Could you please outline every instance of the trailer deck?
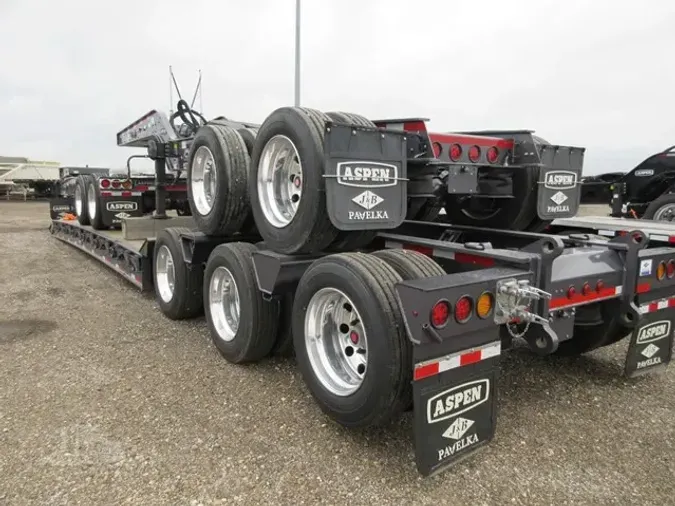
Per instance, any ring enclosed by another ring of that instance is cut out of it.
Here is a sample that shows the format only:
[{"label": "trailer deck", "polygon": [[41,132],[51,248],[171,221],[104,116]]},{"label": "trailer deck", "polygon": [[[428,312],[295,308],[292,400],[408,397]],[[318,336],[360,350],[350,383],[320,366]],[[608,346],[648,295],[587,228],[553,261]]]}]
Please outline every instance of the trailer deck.
[{"label": "trailer deck", "polygon": [[115,271],[142,291],[149,291],[152,287],[152,276],[151,261],[154,242],[154,238],[148,238],[140,240],[130,240],[124,239],[122,230],[95,230],[89,225],[82,225],[74,220],[52,220],[50,227],[50,233],[56,238],[84,252]]}]

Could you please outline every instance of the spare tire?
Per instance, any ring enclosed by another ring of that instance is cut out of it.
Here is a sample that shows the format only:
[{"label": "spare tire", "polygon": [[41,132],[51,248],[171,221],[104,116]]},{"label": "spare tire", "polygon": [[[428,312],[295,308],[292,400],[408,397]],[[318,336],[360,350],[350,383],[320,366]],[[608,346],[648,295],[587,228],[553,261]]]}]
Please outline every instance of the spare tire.
[{"label": "spare tire", "polygon": [[261,236],[270,249],[284,254],[313,253],[324,250],[337,238],[338,230],[332,225],[327,212],[325,186],[323,177],[325,163],[323,147],[325,123],[331,119],[323,113],[312,109],[295,107],[285,107],[276,110],[267,118],[258,130],[252,158],[252,168],[248,179],[251,198],[251,205],[256,224]]},{"label": "spare tire", "polygon": [[199,128],[192,143],[188,159],[188,200],[193,218],[199,230],[208,235],[230,235],[238,232],[250,214],[250,202],[247,183],[250,166],[250,158],[243,137],[233,128],[216,124],[208,124]]},{"label": "spare tire", "polygon": [[[447,195],[445,205],[445,209],[449,222],[453,224],[495,228],[509,230],[536,230],[546,223],[539,219],[537,215],[537,205],[538,183],[540,170],[538,166],[527,166],[520,168],[514,169],[512,177],[513,198],[479,198],[468,196]],[[540,137],[532,136],[536,147],[549,143]]]}]

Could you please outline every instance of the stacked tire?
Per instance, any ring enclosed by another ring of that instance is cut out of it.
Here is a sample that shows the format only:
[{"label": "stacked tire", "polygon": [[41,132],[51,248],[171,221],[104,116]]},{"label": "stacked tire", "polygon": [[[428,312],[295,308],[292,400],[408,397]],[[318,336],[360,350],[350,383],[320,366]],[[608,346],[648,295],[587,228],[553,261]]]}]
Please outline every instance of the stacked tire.
[{"label": "stacked tire", "polygon": [[[208,236],[227,236],[212,252],[204,268],[186,270],[187,263],[174,260],[183,253],[179,239],[190,232],[161,232],[155,247],[159,291],[164,312],[177,319],[194,315],[198,306],[203,309],[214,345],[227,361],[238,364],[256,362],[270,355],[295,355],[305,383],[323,411],[345,426],[370,426],[382,424],[411,406],[412,352],[395,294],[395,285],[402,280],[445,274],[433,260],[412,251],[385,251],[369,254],[352,251],[366,248],[375,238],[375,232],[343,232],[335,228],[328,217],[324,181],[324,132],[328,121],[365,127],[376,126],[363,116],[341,112],[324,113],[308,108],[281,108],[272,113],[257,130],[236,131],[224,120],[216,120],[200,128],[192,144],[188,168],[190,210],[200,231]],[[258,286],[253,256],[263,250],[289,255],[330,252],[309,266],[294,291],[275,298],[264,297]],[[181,284],[188,295],[172,299],[176,291],[166,288]],[[247,237],[258,234],[262,243]]]},{"label": "stacked tire", "polygon": [[88,174],[77,176],[74,193],[75,212],[77,216],[78,222],[82,225],[89,225],[96,230],[101,230],[105,228],[102,213],[100,208],[101,204],[100,189],[98,181],[93,175]]}]

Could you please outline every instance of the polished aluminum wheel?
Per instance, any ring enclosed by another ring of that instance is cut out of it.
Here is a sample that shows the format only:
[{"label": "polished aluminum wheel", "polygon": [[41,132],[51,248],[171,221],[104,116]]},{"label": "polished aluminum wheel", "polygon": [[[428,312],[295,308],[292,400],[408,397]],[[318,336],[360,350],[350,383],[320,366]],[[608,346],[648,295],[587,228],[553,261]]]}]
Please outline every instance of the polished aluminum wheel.
[{"label": "polished aluminum wheel", "polygon": [[87,204],[88,212],[90,220],[94,220],[97,214],[98,209],[97,208],[96,191],[93,183],[89,185],[87,193]]},{"label": "polished aluminum wheel", "polygon": [[659,208],[654,215],[653,220],[658,221],[672,221],[675,217],[675,203],[670,203],[672,204],[667,204]]},{"label": "polished aluminum wheel", "polygon": [[303,178],[303,169],[297,149],[293,143],[288,137],[281,135],[276,135],[269,140],[263,149],[260,157],[257,180],[257,190],[261,207],[266,220],[276,228],[284,228],[293,220],[302,196]]},{"label": "polished aluminum wheel", "polygon": [[76,185],[74,195],[75,205],[75,209],[78,216],[81,216],[83,211],[84,206],[83,201],[82,189],[81,185]]},{"label": "polished aluminum wheel", "polygon": [[305,315],[305,343],[311,367],[322,386],[335,395],[344,397],[353,394],[361,387],[367,371],[367,337],[359,311],[347,295],[335,288],[323,288],[316,292],[310,300]]},{"label": "polished aluminum wheel", "polygon": [[209,298],[208,302],[210,312],[211,320],[219,338],[227,342],[232,341],[236,335],[239,326],[240,316],[240,300],[237,285],[230,270],[221,266],[215,269],[211,277],[209,284]]},{"label": "polished aluminum wheel", "polygon": [[193,201],[200,215],[206,215],[212,210],[215,199],[217,180],[217,175],[214,154],[205,146],[200,146],[196,151],[195,155],[192,162],[190,181]]},{"label": "polished aluminum wheel", "polygon": [[173,258],[169,248],[165,245],[161,245],[158,252],[155,268],[156,270],[156,278],[157,290],[161,299],[166,303],[168,303],[173,299],[175,287],[175,267]]}]

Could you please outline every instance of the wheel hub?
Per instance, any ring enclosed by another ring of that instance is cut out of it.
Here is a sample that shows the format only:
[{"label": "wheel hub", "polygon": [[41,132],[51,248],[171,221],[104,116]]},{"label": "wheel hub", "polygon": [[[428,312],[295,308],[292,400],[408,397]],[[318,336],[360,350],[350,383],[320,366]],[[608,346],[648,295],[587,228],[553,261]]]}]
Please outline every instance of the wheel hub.
[{"label": "wheel hub", "polygon": [[95,219],[97,212],[96,193],[94,184],[90,184],[88,189],[87,196],[87,205],[89,217],[91,220]]},{"label": "wheel hub", "polygon": [[672,221],[675,217],[675,204],[667,204],[658,209],[654,215],[653,220],[658,221]]},{"label": "wheel hub", "polygon": [[74,196],[75,202],[75,206],[76,212],[78,216],[81,216],[83,208],[82,189],[80,185],[75,186],[75,192]]},{"label": "wheel hub", "polygon": [[276,135],[269,140],[262,151],[258,168],[257,189],[262,210],[266,220],[276,228],[284,228],[293,220],[302,196],[303,176],[303,169],[297,149],[293,143],[288,137],[281,135]]},{"label": "wheel hub", "polygon": [[198,212],[202,215],[206,215],[212,210],[215,199],[217,180],[217,175],[215,159],[213,154],[207,146],[200,146],[196,151],[192,164],[190,181],[192,193],[193,201]]},{"label": "wheel hub", "polygon": [[305,317],[305,344],[311,366],[320,384],[333,394],[344,397],[353,394],[361,387],[367,370],[367,338],[361,317],[357,309],[347,295],[335,288],[323,288],[314,294],[308,305]]},{"label": "wheel hub", "polygon": [[211,320],[217,333],[219,338],[227,342],[232,341],[235,337],[238,329],[240,318],[240,299],[236,282],[231,271],[221,266],[216,268],[211,277],[209,284],[209,305]]},{"label": "wheel hub", "polygon": [[155,268],[156,270],[156,275],[157,289],[161,299],[166,303],[170,302],[173,298],[175,287],[175,267],[172,255],[170,251],[166,245],[161,245],[159,249]]}]

